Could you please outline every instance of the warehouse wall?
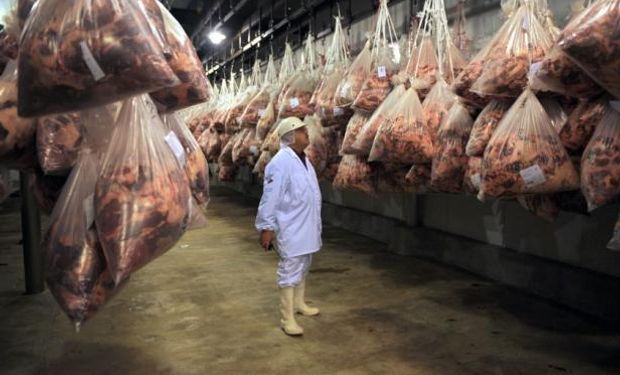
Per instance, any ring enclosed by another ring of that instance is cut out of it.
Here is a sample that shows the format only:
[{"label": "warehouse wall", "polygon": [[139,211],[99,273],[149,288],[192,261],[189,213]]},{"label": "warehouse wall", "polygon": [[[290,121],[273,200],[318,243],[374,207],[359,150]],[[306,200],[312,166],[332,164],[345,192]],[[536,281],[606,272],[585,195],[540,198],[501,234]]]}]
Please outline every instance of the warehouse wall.
[{"label": "warehouse wall", "polygon": [[[620,303],[616,297],[620,290],[620,253],[606,250],[606,244],[612,234],[619,210],[618,206],[605,207],[587,215],[562,212],[556,222],[549,223],[528,213],[515,202],[497,201],[482,203],[472,196],[439,194],[418,195],[410,194],[384,194],[374,198],[355,192],[340,192],[323,183],[324,218],[327,222],[387,243],[393,251],[430,257],[505,283],[549,298],[605,319],[620,316]],[[476,48],[480,48],[502,24],[503,18],[499,5],[486,12],[468,17],[467,28]],[[256,198],[260,197],[260,185],[246,169],[240,172],[240,180],[229,186]],[[350,33],[353,46],[361,47],[372,22],[368,19],[352,25]],[[406,0],[392,7],[395,24],[403,30],[409,21],[409,4]],[[564,0],[549,0],[559,25],[563,25],[569,13],[569,2]],[[492,0],[473,1],[469,4],[500,3]],[[329,37],[324,44],[329,45]]]}]

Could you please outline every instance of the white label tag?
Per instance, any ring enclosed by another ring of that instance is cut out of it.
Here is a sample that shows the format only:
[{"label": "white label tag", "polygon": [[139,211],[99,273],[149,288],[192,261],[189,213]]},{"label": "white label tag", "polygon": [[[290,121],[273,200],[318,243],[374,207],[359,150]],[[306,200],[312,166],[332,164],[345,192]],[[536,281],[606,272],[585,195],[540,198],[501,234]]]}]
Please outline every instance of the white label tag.
[{"label": "white label tag", "polygon": [[472,184],[476,189],[480,189],[481,181],[481,175],[478,173],[471,175],[470,179]]},{"label": "white label tag", "polygon": [[536,63],[535,63],[530,66],[529,75],[531,77],[535,76],[540,69],[542,65],[543,62],[541,61]]},{"label": "white label tag", "polygon": [[298,107],[300,103],[298,98],[294,97],[296,98],[291,98],[289,102],[292,109],[294,109]]},{"label": "white label tag", "polygon": [[340,116],[344,114],[344,110],[343,109],[339,107],[335,107],[334,110],[334,116]]},{"label": "white label tag", "polygon": [[80,44],[83,59],[91,73],[95,81],[99,81],[105,77],[105,74],[100,66],[95,59],[91,51],[85,41],[81,41]]},{"label": "white label tag", "polygon": [[610,101],[609,103],[610,105],[615,111],[620,112],[620,101]]},{"label": "white label tag", "polygon": [[347,95],[350,85],[347,83],[345,83],[341,88],[340,92],[340,96],[345,97]]},{"label": "white label tag", "polygon": [[94,223],[95,216],[94,218],[94,194],[92,194],[83,200],[83,208],[85,216],[86,229],[89,230]]},{"label": "white label tag", "polygon": [[378,76],[379,78],[383,78],[387,77],[387,73],[386,68],[385,66],[379,66],[378,69]]},{"label": "white label tag", "polygon": [[539,167],[540,166],[536,164],[520,171],[520,174],[523,179],[525,183],[527,188],[531,188],[539,185],[545,182],[546,180],[543,170]]},{"label": "white label tag", "polygon": [[183,166],[185,163],[185,152],[182,145],[179,140],[175,133],[171,131],[167,136],[166,134],[165,140],[173,152],[175,156]]},{"label": "white label tag", "polygon": [[259,118],[263,118],[266,112],[266,110],[264,109],[260,109],[258,112],[258,114]]}]

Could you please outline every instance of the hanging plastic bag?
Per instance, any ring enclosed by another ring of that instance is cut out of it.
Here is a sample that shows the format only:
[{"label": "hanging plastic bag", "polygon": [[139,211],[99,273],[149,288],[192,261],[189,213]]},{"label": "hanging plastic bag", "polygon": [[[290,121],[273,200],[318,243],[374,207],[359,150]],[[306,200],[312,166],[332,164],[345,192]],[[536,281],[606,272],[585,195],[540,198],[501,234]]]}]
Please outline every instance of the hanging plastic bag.
[{"label": "hanging plastic bag", "polygon": [[500,30],[495,40],[494,45],[485,60],[481,74],[470,90],[482,95],[490,95],[498,97],[516,97],[520,95],[528,83],[528,75],[531,65],[543,59],[554,43],[548,32],[539,21],[535,14],[524,4],[515,12],[507,22],[509,28]]},{"label": "hanging plastic bag", "polygon": [[99,155],[83,149],[78,162],[60,196],[59,202],[52,213],[51,225],[45,239],[46,257],[46,283],[56,301],[77,329],[85,322],[93,317],[119,290],[121,286],[117,286],[107,265],[103,250],[94,226],[94,196],[99,168]]},{"label": "hanging plastic bag", "polygon": [[19,21],[19,26],[20,30],[22,30],[28,18],[33,7],[38,0],[17,0],[17,13]]},{"label": "hanging plastic bag", "polygon": [[240,122],[242,126],[255,126],[260,123],[263,118],[267,115],[268,107],[272,105],[274,99],[277,94],[277,77],[273,55],[271,55],[268,62],[265,77],[261,90],[251,99],[240,118]]},{"label": "hanging plastic bag", "polygon": [[460,51],[462,55],[467,59],[470,55],[471,51],[472,41],[467,34],[465,26],[466,25],[465,8],[465,0],[459,0],[457,4],[457,17],[453,25],[453,43]]},{"label": "hanging plastic bag", "polygon": [[322,134],[325,141],[327,153],[327,157],[325,169],[323,171],[319,176],[321,181],[332,183],[336,175],[338,167],[342,159],[340,152],[343,143],[344,135],[344,130],[338,126],[333,126],[331,127],[323,128]]},{"label": "hanging plastic bag", "polygon": [[372,58],[370,50],[370,41],[368,41],[362,50],[354,60],[348,69],[343,80],[338,85],[335,92],[334,102],[337,107],[347,107],[351,106],[359,94],[363,86],[366,79],[369,75],[372,67]]},{"label": "hanging plastic bag", "polygon": [[185,157],[184,149],[178,138],[164,131],[164,126],[147,96],[141,96],[124,101],[110,144],[103,161],[102,171],[97,183],[95,198],[95,220],[97,229],[110,269],[117,284],[171,248],[183,234],[187,227],[190,213],[191,193],[187,176],[180,163]]},{"label": "hanging plastic bag", "polygon": [[39,118],[37,125],[36,136],[38,160],[41,168],[46,174],[68,174],[75,164],[82,144],[83,136],[82,137],[83,126],[79,112],[69,114],[55,115]]},{"label": "hanging plastic bag", "polygon": [[96,0],[73,1],[57,0],[46,0],[38,3],[33,9],[22,35],[20,48],[19,103],[19,114],[28,117],[81,110],[121,100],[139,94],[178,84],[178,79],[165,59],[160,35],[155,35],[151,30],[142,1]]},{"label": "hanging plastic bag", "polygon": [[240,165],[246,160],[249,155],[249,149],[244,149],[244,141],[246,137],[250,134],[251,129],[245,127],[239,134],[234,145],[233,145],[231,157],[232,157],[232,162],[236,165]]},{"label": "hanging plastic bag", "polygon": [[550,222],[554,222],[560,212],[559,208],[555,203],[552,197],[548,195],[529,195],[527,196],[521,196],[517,197],[517,201],[522,207],[536,216],[541,218],[546,221]]},{"label": "hanging plastic bag", "polygon": [[608,99],[604,98],[594,101],[584,100],[579,103],[569,116],[566,123],[559,133],[560,138],[564,146],[571,151],[579,151],[584,149],[591,138],[597,125],[601,121],[607,107]]},{"label": "hanging plastic bag", "polygon": [[432,135],[434,140],[443,120],[454,103],[456,98],[454,94],[443,78],[440,77],[422,104],[423,114],[427,122],[427,126]]},{"label": "hanging plastic bag", "polygon": [[477,195],[480,189],[481,177],[481,173],[482,157],[469,157],[467,167],[463,181],[463,190],[467,193]]},{"label": "hanging plastic bag", "polygon": [[0,164],[8,168],[28,169],[32,168],[36,163],[35,139],[36,125],[36,120],[24,118],[18,116],[17,105],[17,96],[18,96],[16,84],[18,75],[15,61],[10,61],[0,77]]},{"label": "hanging plastic bag", "polygon": [[439,71],[439,63],[437,59],[437,54],[430,35],[426,35],[422,39],[421,43],[417,48],[406,69],[407,73],[413,78],[412,82],[412,86],[419,92],[421,97],[426,97],[437,80],[437,76]]},{"label": "hanging plastic bag", "polygon": [[204,212],[209,202],[209,170],[207,160],[198,143],[193,137],[186,126],[183,123],[177,114],[162,115],[162,120],[168,132],[166,135],[166,140],[172,140],[176,136],[182,147],[185,154],[180,160],[188,179],[190,188],[194,199],[198,207]]},{"label": "hanging plastic bag", "polygon": [[584,195],[587,201],[590,211],[607,204],[612,203],[620,196],[620,165],[618,161],[618,150],[620,150],[620,114],[617,108],[620,108],[619,102],[613,102],[605,111],[603,118],[597,126],[595,131],[583,154],[581,166],[581,184]]},{"label": "hanging plastic bag", "polygon": [[262,143],[266,138],[273,126],[276,120],[276,116],[274,102],[273,98],[268,104],[264,112],[258,121],[256,128],[257,128],[256,133],[257,140]]},{"label": "hanging plastic bag", "polygon": [[502,120],[486,148],[483,161],[481,190],[478,198],[483,200],[487,197],[510,197],[531,194],[541,194],[575,190],[579,188],[579,178],[572,163],[560,141],[559,137],[543,107],[532,91],[527,89],[517,100]]},{"label": "hanging plastic bag", "polygon": [[564,53],[560,47],[556,45],[542,61],[532,67],[534,74],[532,80],[532,88],[536,90],[545,91],[550,91],[564,95],[584,99],[600,95],[603,91],[601,87],[597,84],[586,74]]},{"label": "hanging plastic bag", "polygon": [[392,89],[392,76],[398,74],[399,64],[399,57],[394,53],[398,46],[398,41],[387,3],[387,0],[381,0],[379,6],[377,22],[373,38],[373,44],[371,52],[371,67],[368,75],[361,90],[353,103],[353,109],[372,113],[386,99]]},{"label": "hanging plastic bag", "polygon": [[395,110],[397,104],[405,93],[406,90],[404,85],[399,85],[394,89],[383,103],[379,107],[366,123],[358,135],[355,143],[353,144],[352,149],[354,154],[362,156],[366,156],[370,154],[377,132],[380,127],[392,114]]},{"label": "hanging plastic bag", "polygon": [[487,105],[474,122],[466,150],[466,154],[471,157],[478,156],[482,156],[489,141],[506,113],[510,108],[512,104],[512,101],[494,100]]},{"label": "hanging plastic bag", "polygon": [[299,69],[292,78],[285,94],[280,101],[279,118],[294,117],[302,119],[306,116],[314,114],[315,109],[310,103],[314,92],[318,83],[318,62],[316,59],[316,53],[311,33],[309,34],[305,44],[304,52],[302,58],[302,62]]},{"label": "hanging plastic bag", "polygon": [[210,91],[210,85],[204,72],[202,64],[191,41],[180,24],[168,10],[158,0],[148,0],[157,2],[160,12],[157,16],[161,18],[167,50],[166,56],[168,63],[181,83],[171,88],[161,89],[150,94],[160,113],[168,113],[200,103],[206,102],[212,93]]},{"label": "hanging plastic bag", "polygon": [[364,126],[368,121],[370,117],[363,113],[356,113],[350,120],[347,126],[344,138],[340,152],[342,155],[347,154],[355,154],[355,150],[353,146],[357,140],[360,133]]},{"label": "hanging plastic bag", "polygon": [[313,166],[318,177],[325,170],[328,158],[328,145],[324,136],[323,128],[317,115],[313,116],[309,116],[304,119],[304,122],[308,131],[310,144],[305,151],[306,156]]},{"label": "hanging plastic bag", "polygon": [[410,166],[402,164],[384,164],[382,168],[378,170],[377,181],[377,192],[382,193],[404,193],[402,192],[416,193],[415,188],[406,183],[406,176],[410,170]]},{"label": "hanging plastic bag", "polygon": [[408,187],[417,193],[424,193],[428,191],[430,186],[431,174],[431,164],[416,164],[411,167],[409,171],[405,177],[405,182]]},{"label": "hanging plastic bag", "polygon": [[468,157],[465,151],[466,147],[473,124],[473,120],[470,115],[468,110],[461,102],[457,100],[444,120],[438,132],[434,155],[432,163],[431,185],[434,189],[444,192],[457,193],[463,191],[463,179],[468,166]]},{"label": "hanging plastic bag", "polygon": [[386,163],[396,163],[409,164],[430,162],[433,157],[433,136],[427,125],[421,104],[415,89],[411,86],[399,99],[378,129],[369,157],[369,162],[378,161]]},{"label": "hanging plastic bag", "polygon": [[235,133],[240,130],[240,118],[250,101],[257,92],[257,86],[254,84],[256,75],[261,72],[259,70],[257,74],[257,64],[255,63],[254,71],[249,83],[247,81],[244,72],[241,72],[241,80],[235,95],[231,99],[229,107],[226,113],[223,117],[223,122],[225,126],[226,132],[230,134]]},{"label": "hanging plastic bag", "polygon": [[336,189],[343,190],[354,190],[373,195],[376,193],[376,177],[377,171],[376,167],[366,162],[360,157],[353,155],[345,155],[340,164],[335,178],[333,184]]},{"label": "hanging plastic bag", "polygon": [[618,73],[618,66],[619,62],[617,57],[620,53],[620,39],[617,34],[618,24],[620,20],[620,0],[599,0],[574,19],[566,26],[559,39],[558,45],[567,55],[595,81],[616,97],[620,97],[620,77]]}]

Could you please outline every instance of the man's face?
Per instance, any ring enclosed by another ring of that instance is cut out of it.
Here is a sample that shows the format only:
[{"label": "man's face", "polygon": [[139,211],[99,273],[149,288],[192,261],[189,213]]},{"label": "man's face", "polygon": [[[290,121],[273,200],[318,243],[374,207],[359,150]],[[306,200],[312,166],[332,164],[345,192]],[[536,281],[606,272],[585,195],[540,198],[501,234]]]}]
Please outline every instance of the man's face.
[{"label": "man's face", "polygon": [[303,127],[296,130],[295,131],[295,145],[298,145],[304,149],[308,147],[309,143],[309,136],[307,127]]}]

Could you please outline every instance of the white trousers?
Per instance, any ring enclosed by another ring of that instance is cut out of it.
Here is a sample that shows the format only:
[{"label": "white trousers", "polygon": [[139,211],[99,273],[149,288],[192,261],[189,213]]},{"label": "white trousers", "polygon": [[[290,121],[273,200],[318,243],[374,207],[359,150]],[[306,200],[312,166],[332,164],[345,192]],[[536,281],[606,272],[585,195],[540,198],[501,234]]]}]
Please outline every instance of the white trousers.
[{"label": "white trousers", "polygon": [[280,258],[277,271],[277,283],[279,288],[295,287],[303,281],[310,269],[312,261],[312,253],[300,256],[287,258]]}]

